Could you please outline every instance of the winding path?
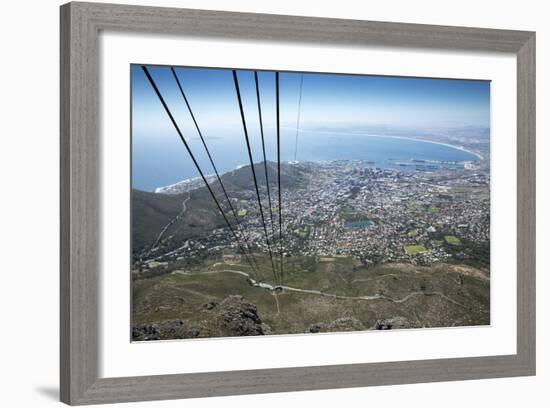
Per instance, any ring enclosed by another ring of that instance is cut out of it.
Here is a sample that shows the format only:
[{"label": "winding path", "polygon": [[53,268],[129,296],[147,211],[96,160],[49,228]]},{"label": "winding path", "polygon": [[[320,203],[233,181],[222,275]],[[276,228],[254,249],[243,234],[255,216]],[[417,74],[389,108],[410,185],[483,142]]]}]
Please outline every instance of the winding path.
[{"label": "winding path", "polygon": [[319,290],[297,288],[284,285],[276,286],[263,282],[259,282],[254,279],[246,272],[228,269],[221,270],[218,270],[195,273],[177,271],[177,273],[188,275],[213,274],[222,273],[230,273],[240,275],[246,277],[249,283],[253,286],[269,290],[275,293],[278,290],[282,289],[288,291],[315,295],[337,299],[350,300],[370,301],[373,300],[386,300],[395,303],[403,303],[416,296],[438,296],[460,307],[466,308],[468,307],[454,300],[441,292],[436,291],[432,292],[419,291],[413,292],[400,299],[396,299],[385,295],[359,296],[346,296],[323,292]]},{"label": "winding path", "polygon": [[182,211],[179,213],[165,225],[159,234],[157,238],[149,250],[144,257],[148,257],[152,251],[156,249],[157,246],[160,242],[163,236],[167,229],[182,217],[186,210],[187,209],[186,204],[190,199],[190,195],[185,199],[183,200],[182,205]]}]

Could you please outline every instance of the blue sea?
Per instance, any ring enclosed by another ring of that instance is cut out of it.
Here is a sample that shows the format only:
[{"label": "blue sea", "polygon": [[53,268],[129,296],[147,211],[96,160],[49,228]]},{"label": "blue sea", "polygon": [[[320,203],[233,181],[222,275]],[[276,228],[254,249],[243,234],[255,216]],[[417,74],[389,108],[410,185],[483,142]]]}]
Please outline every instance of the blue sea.
[{"label": "blue sea", "polygon": [[[300,133],[297,146],[294,131],[281,134],[281,161],[290,161],[295,159],[299,161],[362,160],[372,162],[373,166],[384,168],[414,169],[417,164],[424,162],[449,162],[478,161],[478,157],[472,153],[448,146],[418,140],[379,136],[308,131]],[[132,147],[132,177],[133,187],[145,191],[153,191],[157,188],[175,183],[185,179],[197,177],[199,174],[180,140],[175,136],[173,140],[158,142],[152,137],[134,139]],[[232,170],[241,165],[250,164],[244,136],[236,133],[222,137],[214,137],[205,139],[219,174]],[[189,139],[189,145],[205,174],[213,174],[214,172],[199,138]],[[276,161],[276,137],[273,130],[267,130],[265,136],[266,154],[267,160]],[[255,162],[263,161],[261,139],[258,134],[250,134],[252,156]]]}]

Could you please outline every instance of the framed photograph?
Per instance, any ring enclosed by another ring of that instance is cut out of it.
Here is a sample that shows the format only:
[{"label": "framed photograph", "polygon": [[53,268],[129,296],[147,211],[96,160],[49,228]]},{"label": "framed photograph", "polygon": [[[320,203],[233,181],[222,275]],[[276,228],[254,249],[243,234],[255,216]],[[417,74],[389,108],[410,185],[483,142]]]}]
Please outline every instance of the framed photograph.
[{"label": "framed photograph", "polygon": [[336,388],[531,375],[535,375],[535,34],[531,32],[71,2],[61,7],[61,400],[72,405]]}]

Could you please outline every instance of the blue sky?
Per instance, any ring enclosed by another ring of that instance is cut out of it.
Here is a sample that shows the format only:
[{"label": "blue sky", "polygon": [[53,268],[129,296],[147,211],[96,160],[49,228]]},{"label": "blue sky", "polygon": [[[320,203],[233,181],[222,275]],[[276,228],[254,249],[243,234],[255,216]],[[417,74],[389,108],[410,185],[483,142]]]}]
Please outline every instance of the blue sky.
[{"label": "blue sky", "polygon": [[[319,127],[357,127],[375,125],[420,128],[477,126],[490,127],[490,83],[486,81],[457,80],[304,73],[303,82],[300,127],[305,129]],[[176,71],[201,126],[217,134],[225,129],[239,127],[240,119],[231,70],[195,68],[177,68]],[[140,66],[132,65],[133,115],[133,131],[143,137],[152,136],[172,131],[170,123]],[[195,132],[176,84],[168,67],[150,67],[150,72],[187,137],[193,137]],[[301,73],[284,73],[280,73],[281,122],[282,126],[296,127]],[[260,89],[265,126],[272,128],[275,124],[275,81],[273,72],[259,72]],[[240,70],[238,74],[246,115],[251,127],[258,126],[253,72]]]}]

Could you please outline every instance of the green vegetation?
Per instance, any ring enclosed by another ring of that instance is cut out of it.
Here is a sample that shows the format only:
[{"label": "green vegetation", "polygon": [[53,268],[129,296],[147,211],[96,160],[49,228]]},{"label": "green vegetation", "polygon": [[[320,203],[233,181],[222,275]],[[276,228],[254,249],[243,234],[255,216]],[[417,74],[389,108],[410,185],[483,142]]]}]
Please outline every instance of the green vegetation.
[{"label": "green vegetation", "polygon": [[304,240],[308,238],[310,233],[310,228],[308,225],[304,225],[299,228],[300,229],[295,230],[295,232],[300,239]]},{"label": "green vegetation", "polygon": [[445,235],[444,238],[447,243],[451,245],[461,245],[461,243],[460,239],[455,236],[451,235]]},{"label": "green vegetation", "polygon": [[345,207],[340,213],[340,217],[346,222],[364,221],[370,218],[370,215],[366,212],[361,212],[349,207]]},{"label": "green vegetation", "polygon": [[414,229],[410,231],[409,230],[408,235],[410,237],[416,237],[418,234],[418,229]]},{"label": "green vegetation", "polygon": [[[240,210],[236,211],[236,215],[239,217],[243,217],[247,215],[247,213],[248,213],[246,209],[238,209]],[[226,214],[226,215],[231,216],[234,214],[232,210],[229,210]]]},{"label": "green vegetation", "polygon": [[[229,296],[238,295],[257,307],[258,315],[272,334],[307,333],[313,325],[320,323],[330,324],[338,319],[357,319],[365,329],[373,328],[377,321],[395,316],[402,316],[409,321],[412,327],[443,327],[451,325],[476,325],[489,323],[489,281],[481,271],[472,267],[437,264],[428,267],[391,263],[367,267],[351,257],[327,257],[297,256],[285,259],[285,286],[313,291],[318,293],[307,293],[285,290],[277,294],[250,284],[246,277],[234,271],[252,272],[246,264],[226,264],[219,258],[204,261],[201,265],[175,269],[170,265],[163,275],[147,279],[136,279],[133,285],[133,325],[156,324],[172,319],[184,321],[184,327],[204,329],[195,331],[199,337],[236,336],[220,326],[216,317],[216,306],[211,310],[205,306],[219,304]],[[269,257],[259,256],[257,260],[265,282],[272,283],[272,273]],[[403,299],[412,292],[425,292],[426,296],[416,295],[406,302],[398,303],[387,300],[360,300],[356,297],[382,295],[392,299]],[[434,292],[443,293],[455,302],[447,301],[440,296],[433,296]]]},{"label": "green vegetation", "polygon": [[420,253],[427,252],[427,250],[425,246],[420,244],[415,244],[417,245],[407,245],[404,247],[405,251],[408,255],[412,255]]},{"label": "green vegetation", "polygon": [[436,214],[440,212],[440,208],[432,206],[428,208],[428,212],[434,214]]},{"label": "green vegetation", "polygon": [[448,261],[451,263],[458,263],[470,265],[476,268],[489,268],[490,254],[490,246],[489,242],[481,243],[476,243],[472,241],[464,239],[460,240],[460,245],[455,245],[446,243],[446,250],[454,256]]}]

